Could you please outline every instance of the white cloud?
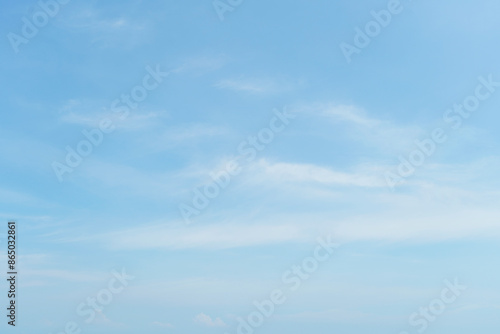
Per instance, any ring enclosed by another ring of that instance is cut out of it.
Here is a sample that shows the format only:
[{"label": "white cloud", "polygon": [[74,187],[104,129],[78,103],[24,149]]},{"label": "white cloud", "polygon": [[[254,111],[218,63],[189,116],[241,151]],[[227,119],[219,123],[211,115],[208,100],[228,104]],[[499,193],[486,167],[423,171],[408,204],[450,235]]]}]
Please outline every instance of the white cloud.
[{"label": "white cloud", "polygon": [[[70,14],[68,14],[67,19],[64,21],[65,27],[76,30],[81,30],[105,33],[130,28],[132,22],[123,16],[117,17],[110,17],[104,18],[99,11],[89,7],[80,7],[78,11],[74,11]],[[142,25],[138,25],[135,29],[143,29]]]},{"label": "white cloud", "polygon": [[351,105],[339,105],[335,106],[331,105],[326,105],[322,111],[320,112],[325,116],[340,120],[354,123],[358,125],[369,127],[373,127],[381,124],[381,121],[374,119],[368,117],[361,109]]},{"label": "white cloud", "polygon": [[39,270],[29,269],[23,269],[23,275],[28,279],[42,278],[49,279],[53,280],[53,279],[72,282],[89,282],[100,281],[105,279],[106,275],[102,273],[93,273],[72,271],[68,270],[48,269]]},{"label": "white cloud", "polygon": [[[394,192],[387,189],[378,177],[371,174],[380,170],[375,168],[366,172],[339,172],[326,168],[308,164],[271,163],[263,159],[250,168],[249,180],[242,174],[243,182],[237,183],[217,198],[212,211],[205,213],[194,220],[194,224],[185,226],[180,217],[161,219],[144,224],[141,228],[120,229],[84,238],[67,238],[63,240],[96,242],[113,249],[220,249],[266,245],[293,242],[307,242],[314,239],[319,235],[332,235],[342,243],[362,240],[427,242],[444,240],[496,238],[500,236],[500,226],[498,222],[500,211],[497,207],[498,192],[484,190],[482,184],[487,185],[498,165],[493,158],[486,163],[475,163],[460,167],[458,175],[450,176],[448,170],[457,167],[437,165],[428,170],[423,182],[418,178]],[[164,184],[169,184],[168,179],[142,178],[134,174],[127,175],[144,186],[135,188],[135,195],[151,192],[155,183],[159,194]],[[251,209],[242,215],[239,207],[233,205],[235,197],[241,201],[252,200]],[[111,176],[117,173],[111,173],[102,180],[112,184],[123,184],[126,174],[118,173],[115,181]],[[346,206],[359,213],[345,215]],[[486,178],[479,181],[470,175],[481,175]],[[316,209],[319,204],[322,208],[319,213]],[[221,205],[224,209],[215,209]],[[128,224],[125,218],[123,225]]]},{"label": "white cloud", "polygon": [[284,163],[271,163],[264,159],[262,159],[253,167],[256,173],[263,173],[260,178],[264,178],[266,182],[311,182],[328,185],[350,186],[369,187],[386,187],[386,183],[384,179],[378,175],[372,175],[357,173],[351,173],[339,172],[331,169],[310,164]]},{"label": "white cloud", "polygon": [[425,134],[425,132],[420,126],[399,124],[388,120],[372,118],[360,107],[353,105],[347,105],[331,103],[315,103],[307,105],[303,105],[295,107],[295,111],[304,113],[312,116],[323,122],[325,118],[333,123],[341,123],[353,128],[346,133],[355,141],[367,146],[395,153],[407,150],[414,145],[414,140]]},{"label": "white cloud", "polygon": [[62,123],[75,124],[94,128],[98,128],[101,120],[106,118],[112,120],[113,124],[117,129],[134,131],[155,126],[156,126],[161,118],[165,117],[166,113],[164,112],[158,112],[146,111],[139,109],[131,110],[129,114],[125,117],[120,118],[121,116],[107,109],[104,104],[100,105],[98,101],[86,101],[73,99],[66,102],[60,109],[60,120]]},{"label": "white cloud", "polygon": [[296,84],[289,81],[283,80],[277,80],[266,78],[241,78],[237,79],[226,79],[218,81],[214,86],[220,89],[226,89],[254,94],[271,94],[280,93],[292,90],[296,87],[300,85],[300,83]]},{"label": "white cloud", "polygon": [[104,48],[122,48],[129,49],[146,42],[149,38],[148,31],[149,33],[152,24],[148,20],[139,18],[133,15],[126,13],[128,8],[121,6],[119,11],[120,15],[114,16],[105,15],[110,12],[100,11],[88,4],[83,3],[78,6],[70,8],[68,6],[68,11],[64,17],[59,17],[55,23],[61,26],[65,29],[82,36],[88,36],[88,41],[92,44]]},{"label": "white cloud", "polygon": [[110,319],[101,311],[98,311],[94,314],[96,314],[95,318],[92,323],[101,326],[116,328],[125,328],[125,324],[118,322],[116,322]]},{"label": "white cloud", "polygon": [[303,211],[299,207],[296,212],[282,215],[273,210],[257,218],[250,216],[242,217],[230,209],[223,214],[233,218],[225,222],[215,223],[209,221],[211,216],[200,217],[194,224],[188,227],[164,223],[117,231],[80,240],[96,242],[113,249],[205,249],[209,250],[257,246],[285,243],[299,243],[308,242],[320,235],[331,235],[341,243],[360,241],[377,241],[396,242],[409,241],[418,243],[449,240],[495,238],[500,237],[500,226],[498,222],[500,211],[492,203],[486,202],[481,206],[468,206],[460,193],[454,195],[452,190],[446,198],[426,198],[425,194],[381,194],[361,195],[355,192],[346,192],[342,201],[351,202],[353,207],[359,206],[363,214],[340,216],[338,212],[339,203],[333,203],[330,209],[312,213],[309,206],[303,205]]},{"label": "white cloud", "polygon": [[223,135],[228,133],[228,130],[222,127],[208,124],[192,124],[190,125],[177,127],[168,129],[165,133],[163,139],[167,140],[171,142],[178,142],[201,137],[207,137],[218,136]]},{"label": "white cloud", "polygon": [[163,328],[174,328],[174,326],[172,324],[168,323],[164,323],[156,321],[152,323],[155,327],[156,326]]},{"label": "white cloud", "polygon": [[286,321],[312,321],[317,322],[321,321],[341,323],[349,323],[356,322],[356,323],[374,320],[378,318],[372,314],[355,310],[339,309],[331,309],[329,310],[313,312],[311,311],[307,312],[303,312],[295,314],[281,315],[277,315],[276,318],[277,320]]},{"label": "white cloud", "polygon": [[143,136],[137,140],[141,147],[141,152],[145,152],[154,153],[192,143],[198,140],[209,140],[213,138],[218,138],[230,134],[230,130],[221,126],[219,126],[208,124],[196,123],[198,124],[189,124],[181,126],[169,127],[167,128],[159,134],[155,133],[151,133],[148,135]]},{"label": "white cloud", "polygon": [[214,320],[209,316],[203,313],[199,313],[194,319],[195,322],[202,325],[209,327],[226,327],[227,325],[219,318],[215,318]]},{"label": "white cloud", "polygon": [[242,225],[233,222],[230,224],[226,223],[213,225],[206,225],[200,224],[191,228],[186,227],[183,223],[179,223],[177,227],[170,224],[151,225],[114,232],[104,235],[100,235],[90,238],[94,241],[101,241],[108,240],[108,246],[115,249],[154,249],[158,248],[169,249],[187,249],[192,248],[221,249],[248,246],[271,244],[290,241],[296,241],[304,238],[299,227],[281,223],[277,224]]}]

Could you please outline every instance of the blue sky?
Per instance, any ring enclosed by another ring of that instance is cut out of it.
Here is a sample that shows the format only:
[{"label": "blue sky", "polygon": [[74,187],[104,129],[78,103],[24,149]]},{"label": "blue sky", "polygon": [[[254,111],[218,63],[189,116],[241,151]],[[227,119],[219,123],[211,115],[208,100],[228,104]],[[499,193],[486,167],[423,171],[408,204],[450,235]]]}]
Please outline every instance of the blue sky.
[{"label": "blue sky", "polygon": [[[23,36],[23,27],[42,11],[38,2],[22,0],[2,5],[0,26],[3,33],[0,96],[4,106],[0,118],[0,220],[17,220],[19,227],[19,333],[60,333],[73,321],[83,333],[238,333],[238,321],[255,311],[254,301],[261,301],[283,285],[282,275],[312,254],[320,239],[329,236],[341,246],[277,307],[254,333],[418,333],[421,328],[408,318],[440,297],[447,283],[456,279],[468,288],[421,332],[430,333],[498,333],[500,297],[496,256],[500,250],[499,197],[500,135],[497,128],[500,106],[498,42],[500,4],[495,1],[400,1],[399,10],[348,62],[341,48],[342,42],[355,46],[356,31],[375,19],[371,13],[389,9],[391,1],[221,1],[232,9],[222,13],[222,21],[212,1],[62,1],[32,37]],[[76,310],[80,304],[105,289],[122,269],[134,277],[89,324]],[[411,174],[392,187],[387,181],[387,173],[397,173],[401,158],[407,160],[420,149],[414,141],[428,141],[435,129],[441,129],[446,137]],[[193,205],[195,194],[214,182],[210,175],[225,173],[230,162],[237,162],[241,170],[201,209]],[[444,119],[447,111],[476,97],[478,85],[482,94],[489,93],[456,129]],[[67,147],[75,150],[86,138],[81,131],[103,134],[75,167],[67,167]],[[136,106],[124,109],[123,95],[147,94]],[[270,128],[273,138],[252,148],[251,138],[257,138]],[[58,177],[54,162],[72,170]],[[106,119],[114,130],[104,134],[99,125]],[[186,220],[181,205],[197,211]],[[241,145],[256,155],[243,155]],[[271,124],[280,124],[280,131],[271,130]],[[280,123],[277,113],[290,118]],[[4,253],[6,224],[1,245]]]}]

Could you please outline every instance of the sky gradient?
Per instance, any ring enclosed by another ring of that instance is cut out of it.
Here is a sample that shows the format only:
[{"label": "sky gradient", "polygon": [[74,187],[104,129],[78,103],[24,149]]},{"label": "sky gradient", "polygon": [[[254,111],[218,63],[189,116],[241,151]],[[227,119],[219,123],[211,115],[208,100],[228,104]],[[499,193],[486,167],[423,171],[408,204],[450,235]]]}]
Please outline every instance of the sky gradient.
[{"label": "sky gradient", "polygon": [[[15,330],[1,322],[2,333],[149,333],[256,333],[497,334],[500,327],[499,246],[500,89],[498,1],[446,0],[278,1],[127,1],[19,1],[2,4],[0,26],[4,36],[0,55],[2,112],[0,118],[0,203],[2,260],[5,264],[7,220],[17,220],[19,231],[19,324]],[[272,312],[257,326],[241,330],[241,320],[258,311],[256,304],[274,299]],[[99,307],[89,306],[93,297],[106,302]],[[465,287],[451,298],[455,282]],[[439,315],[423,316],[427,307]]]}]

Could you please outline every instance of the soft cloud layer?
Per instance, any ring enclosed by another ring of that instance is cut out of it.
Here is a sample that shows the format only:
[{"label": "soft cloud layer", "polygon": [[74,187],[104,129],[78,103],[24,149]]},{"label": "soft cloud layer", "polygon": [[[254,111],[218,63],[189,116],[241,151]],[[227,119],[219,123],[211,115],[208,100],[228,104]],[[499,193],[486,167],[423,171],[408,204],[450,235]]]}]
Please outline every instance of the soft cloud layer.
[{"label": "soft cloud layer", "polygon": [[203,313],[199,313],[194,319],[195,322],[202,325],[209,327],[226,327],[227,325],[219,318],[212,319],[211,317]]}]

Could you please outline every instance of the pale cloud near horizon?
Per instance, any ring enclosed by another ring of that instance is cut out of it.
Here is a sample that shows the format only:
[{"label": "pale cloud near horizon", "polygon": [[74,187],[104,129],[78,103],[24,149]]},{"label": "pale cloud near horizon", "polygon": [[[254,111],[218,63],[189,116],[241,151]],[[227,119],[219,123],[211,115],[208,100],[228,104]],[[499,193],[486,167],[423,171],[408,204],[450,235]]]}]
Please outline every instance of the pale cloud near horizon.
[{"label": "pale cloud near horizon", "polygon": [[212,319],[211,317],[203,313],[199,313],[194,319],[195,322],[202,325],[209,327],[226,327],[227,325],[219,318]]},{"label": "pale cloud near horizon", "polygon": [[[251,217],[242,218],[237,212],[229,207],[222,211],[197,218],[193,226],[187,227],[180,220],[168,218],[148,223],[139,229],[129,228],[108,231],[81,239],[65,236],[71,240],[100,243],[114,249],[222,249],[299,242],[307,242],[319,234],[331,234],[343,242],[363,241],[410,241],[419,243],[467,239],[497,238],[500,232],[497,218],[500,214],[495,206],[496,192],[487,192],[476,188],[480,183],[475,179],[476,175],[489,175],[485,172],[498,164],[498,159],[484,160],[461,165],[434,165],[395,193],[389,191],[376,171],[383,170],[383,166],[360,169],[351,173],[339,172],[329,168],[307,164],[276,162],[260,159],[250,166],[227,194],[223,192],[214,200],[226,203],[236,194],[261,198],[253,203],[258,206],[265,203],[279,194],[283,201],[300,201],[302,206],[290,208],[296,212],[289,215],[277,214],[283,209],[279,206],[258,218],[259,224],[254,223]],[[162,197],[167,198],[157,175],[129,171],[125,174],[110,170],[110,175],[115,175],[115,181],[106,175],[101,181],[123,186],[125,180],[132,180],[130,194],[145,194],[160,199],[151,186],[158,187],[157,191]],[[336,207],[348,202],[361,203],[364,213],[342,218],[337,215]],[[329,201],[331,208],[318,215],[309,211],[317,201]],[[165,174],[163,180],[169,185],[171,176]],[[372,189],[369,193],[361,193],[362,188]],[[223,215],[225,220],[215,219],[218,215]],[[452,182],[461,182],[456,186],[451,186]],[[179,181],[183,178],[178,176],[174,179]],[[198,175],[209,172],[198,171]],[[102,165],[96,171],[103,171]],[[423,213],[421,207],[427,208]]]},{"label": "pale cloud near horizon", "polygon": [[288,243],[301,243],[310,242],[320,235],[330,235],[342,243],[361,241],[406,242],[423,243],[453,240],[480,240],[500,237],[500,226],[498,222],[499,211],[490,205],[481,208],[464,208],[460,204],[440,208],[438,202],[426,212],[421,212],[422,200],[401,197],[399,202],[394,200],[391,208],[390,202],[384,206],[381,212],[354,216],[347,218],[326,219],[325,214],[299,214],[270,216],[260,219],[261,224],[254,224],[241,218],[223,223],[212,223],[208,225],[203,221],[198,221],[188,228],[175,224],[146,225],[139,229],[132,228],[84,238],[69,240],[83,242],[100,243],[102,247],[114,249],[201,249],[214,250]]}]

